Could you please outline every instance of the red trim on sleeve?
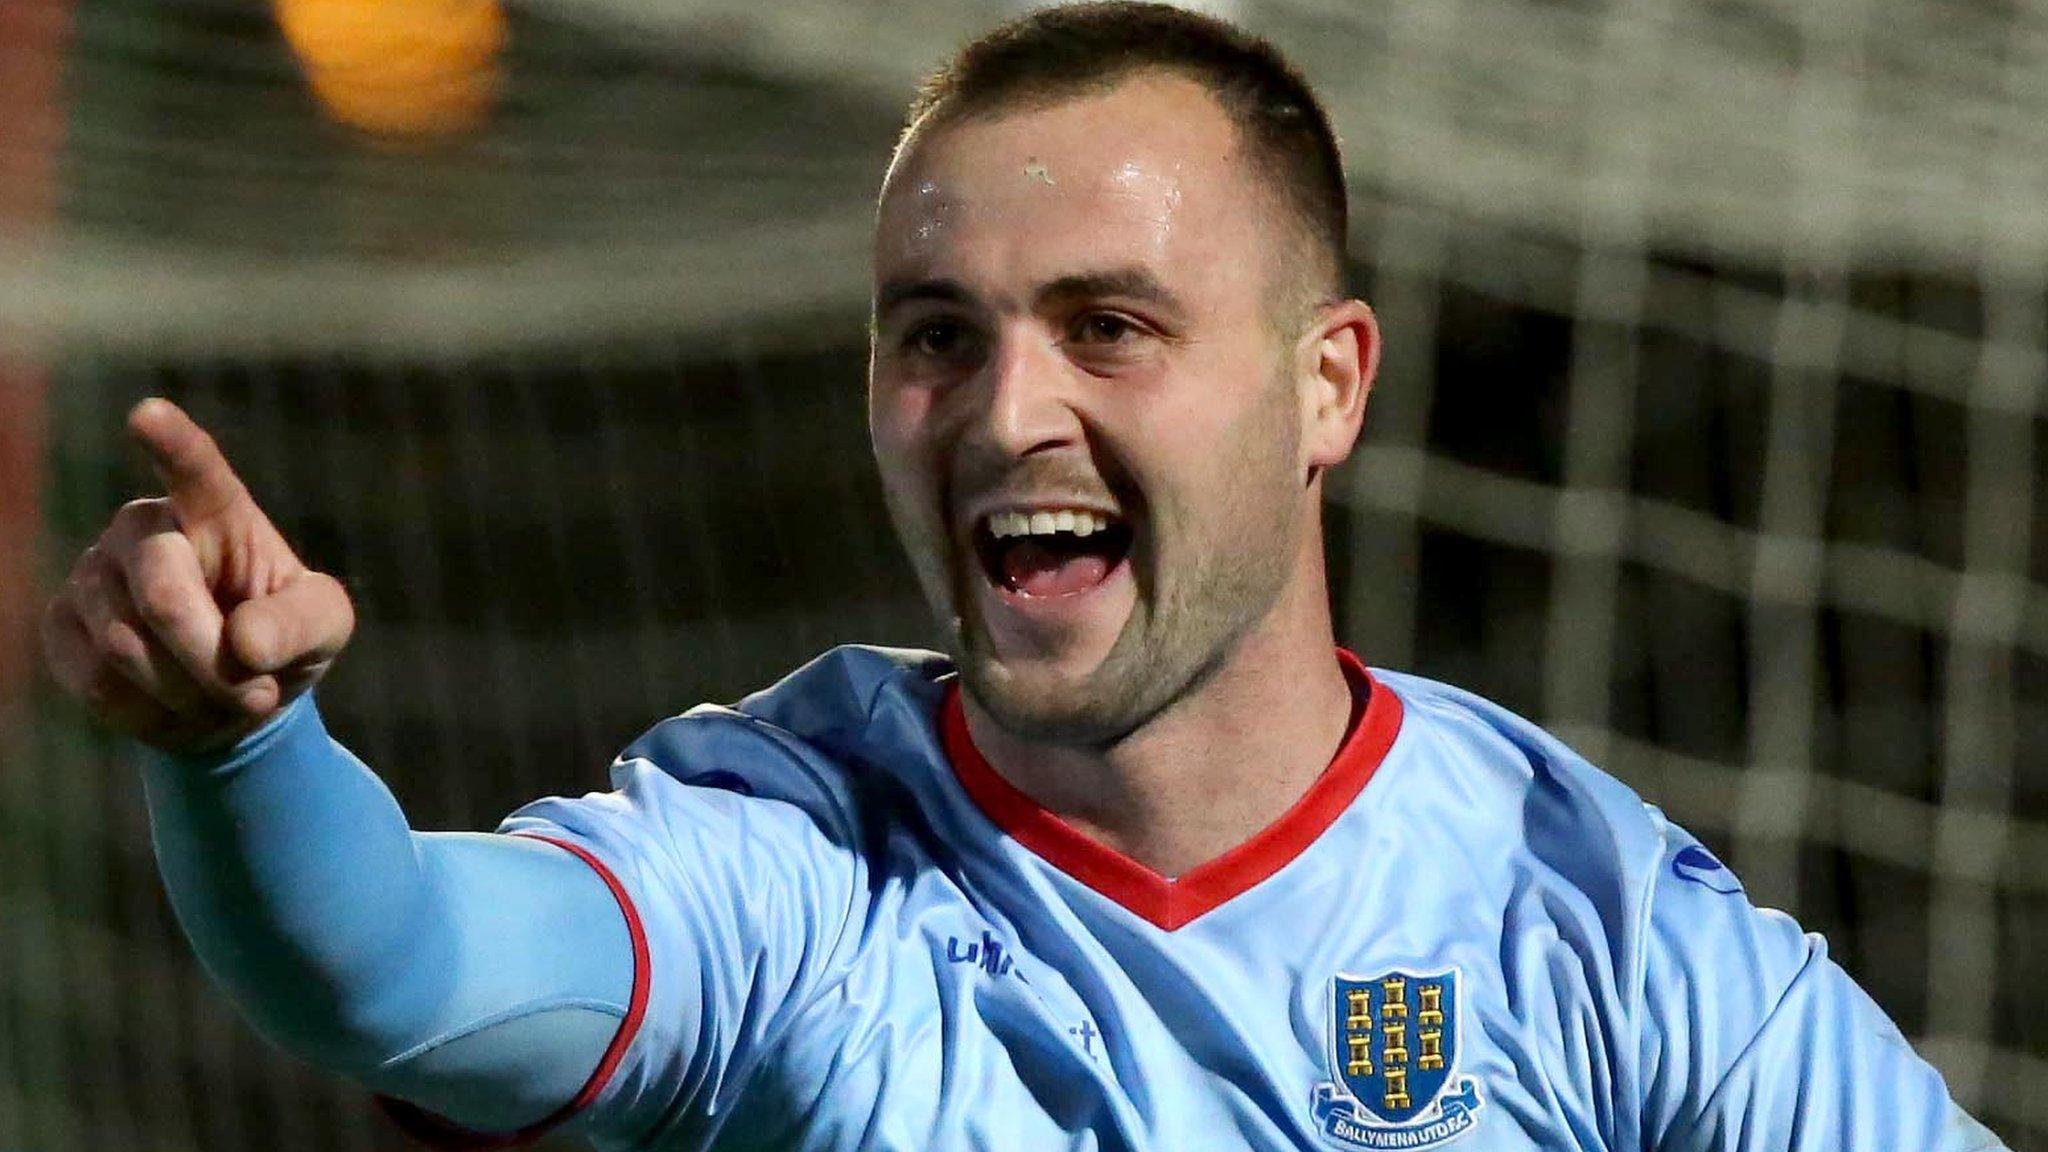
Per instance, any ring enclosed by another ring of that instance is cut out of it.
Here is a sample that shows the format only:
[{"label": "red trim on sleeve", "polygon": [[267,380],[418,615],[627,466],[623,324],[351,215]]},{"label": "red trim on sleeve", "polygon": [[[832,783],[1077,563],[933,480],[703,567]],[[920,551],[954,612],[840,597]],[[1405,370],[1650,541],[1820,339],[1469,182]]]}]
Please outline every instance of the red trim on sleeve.
[{"label": "red trim on sleeve", "polygon": [[995,825],[1048,863],[1154,925],[1171,932],[1263,882],[1309,847],[1349,806],[1367,784],[1397,736],[1403,719],[1400,698],[1375,680],[1357,656],[1341,648],[1337,655],[1357,699],[1350,728],[1329,766],[1289,810],[1245,842],[1178,878],[1168,878],[1085,835],[1012,785],[992,768],[971,741],[957,681],[948,689],[942,708],[940,738],[962,787]]},{"label": "red trim on sleeve", "polygon": [[521,832],[512,834],[545,842],[570,852],[595,871],[615,898],[625,918],[632,946],[634,974],[628,1011],[595,1070],[572,1100],[540,1121],[514,1132],[499,1134],[472,1131],[405,1101],[379,1096],[376,1101],[396,1125],[409,1136],[429,1146],[454,1152],[479,1152],[520,1146],[531,1142],[590,1106],[599,1097],[622,1061],[645,1016],[650,985],[649,949],[643,923],[626,889],[608,867],[584,847],[550,836]]}]

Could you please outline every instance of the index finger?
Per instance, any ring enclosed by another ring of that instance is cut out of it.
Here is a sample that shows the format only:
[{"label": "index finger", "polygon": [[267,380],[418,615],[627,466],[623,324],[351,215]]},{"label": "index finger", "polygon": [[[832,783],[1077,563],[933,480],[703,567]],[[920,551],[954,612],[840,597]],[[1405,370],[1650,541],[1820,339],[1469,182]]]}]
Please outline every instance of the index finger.
[{"label": "index finger", "polygon": [[247,491],[211,436],[174,403],[154,396],[138,403],[128,416],[127,429],[148,454],[182,524],[202,520],[221,513],[247,497]]}]

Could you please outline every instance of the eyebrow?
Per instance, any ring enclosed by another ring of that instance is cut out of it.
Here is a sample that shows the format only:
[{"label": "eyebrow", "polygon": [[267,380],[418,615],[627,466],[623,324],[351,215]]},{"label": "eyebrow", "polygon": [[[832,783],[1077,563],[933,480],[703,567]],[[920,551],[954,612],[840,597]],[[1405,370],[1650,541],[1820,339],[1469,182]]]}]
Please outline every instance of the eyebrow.
[{"label": "eyebrow", "polygon": [[882,283],[876,294],[875,312],[879,317],[909,302],[926,301],[960,304],[971,304],[974,298],[965,286],[955,280],[940,278],[894,279]]},{"label": "eyebrow", "polygon": [[[1145,301],[1176,312],[1185,311],[1181,300],[1147,270],[1135,266],[1063,275],[1044,284],[1034,294],[1038,304],[1105,297],[1121,297]],[[975,295],[961,282],[947,278],[902,279],[885,280],[876,293],[875,312],[879,317],[907,303],[925,301],[966,305],[977,303]]]},{"label": "eyebrow", "polygon": [[1179,298],[1145,268],[1127,267],[1060,277],[1043,286],[1036,295],[1040,302],[1119,297],[1143,301],[1177,312],[1185,310]]}]

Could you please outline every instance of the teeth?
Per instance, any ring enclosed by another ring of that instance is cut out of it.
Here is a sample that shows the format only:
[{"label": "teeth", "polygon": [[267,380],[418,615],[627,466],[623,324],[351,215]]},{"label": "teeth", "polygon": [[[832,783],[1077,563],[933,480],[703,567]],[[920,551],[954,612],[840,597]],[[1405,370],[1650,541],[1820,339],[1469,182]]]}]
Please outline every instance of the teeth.
[{"label": "teeth", "polygon": [[988,524],[991,535],[997,539],[1028,535],[1045,535],[1062,532],[1084,537],[1110,528],[1110,519],[1085,510],[1060,510],[1031,512],[1001,511],[990,514]]}]

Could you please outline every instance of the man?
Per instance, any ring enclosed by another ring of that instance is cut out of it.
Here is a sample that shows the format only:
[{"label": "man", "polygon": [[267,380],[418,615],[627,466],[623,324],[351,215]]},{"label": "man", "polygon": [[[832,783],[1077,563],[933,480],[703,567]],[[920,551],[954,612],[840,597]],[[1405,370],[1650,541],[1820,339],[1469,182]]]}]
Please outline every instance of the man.
[{"label": "man", "polygon": [[703,707],[653,728],[613,766],[614,793],[529,805],[494,835],[416,835],[376,779],[325,734],[308,690],[341,651],[353,622],[343,589],[294,558],[202,431],[162,400],[137,407],[130,426],[157,463],[169,496],[125,507],[50,611],[47,642],[56,674],[106,722],[168,752],[145,775],[159,855],[180,918],[210,971],[268,1036],[392,1098],[394,1114],[430,1138],[500,1145],[563,1123],[608,1148],[1262,1149],[1976,1149],[1994,1147],[1872,1003],[1786,918],[1751,908],[1733,877],[1687,835],[1525,721],[1441,684],[1365,669],[1332,639],[1319,520],[1322,479],[1357,437],[1380,346],[1371,311],[1340,292],[1345,206],[1335,145],[1313,96],[1268,48],[1218,23],[1163,7],[1116,4],[1040,12],[977,42],[924,89],[885,181],[878,211],[870,401],[874,450],[895,524],[952,639],[952,656],[840,648],[732,709]]}]

